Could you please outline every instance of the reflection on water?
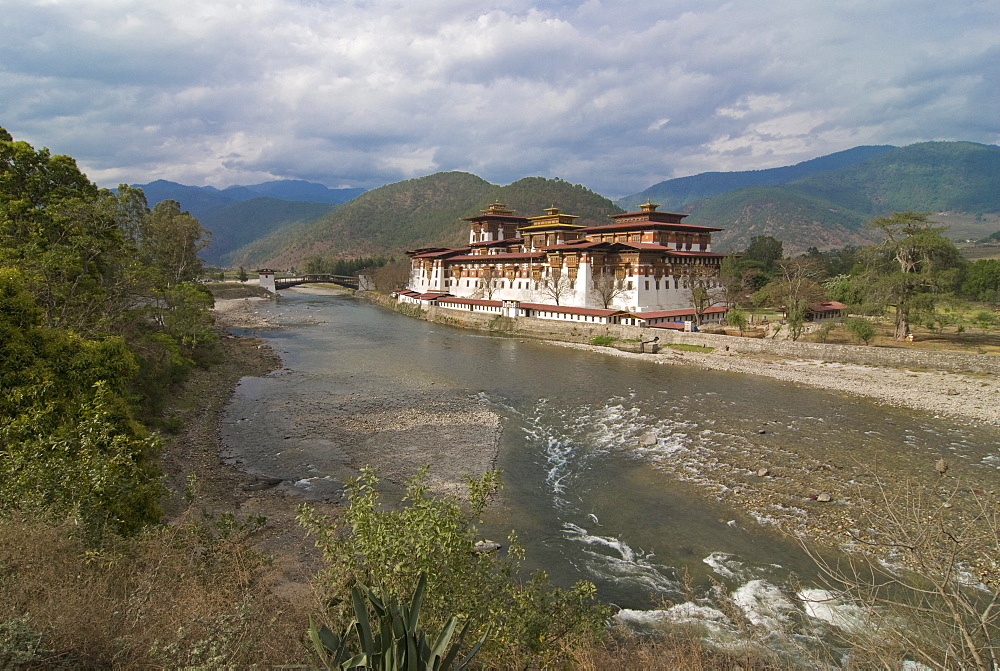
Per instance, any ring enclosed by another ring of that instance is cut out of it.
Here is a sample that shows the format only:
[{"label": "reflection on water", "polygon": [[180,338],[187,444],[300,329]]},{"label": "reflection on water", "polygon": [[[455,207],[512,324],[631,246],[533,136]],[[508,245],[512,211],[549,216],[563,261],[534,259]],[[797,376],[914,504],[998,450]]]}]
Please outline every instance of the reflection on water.
[{"label": "reflection on water", "polygon": [[[275,406],[289,389],[321,399],[332,392],[377,395],[388,388],[415,393],[432,388],[485,399],[504,419],[500,461],[506,477],[502,503],[485,522],[488,535],[502,538],[515,529],[533,566],[544,567],[564,584],[583,577],[597,583],[601,597],[626,609],[621,618],[639,621],[700,616],[704,622],[718,622],[716,611],[705,602],[652,610],[665,599],[684,601],[679,577],[686,572],[703,593],[712,578],[732,588],[734,601],[752,622],[793,612],[816,619],[818,610],[785,587],[789,572],[809,576],[812,567],[795,543],[712,498],[713,468],[744,453],[765,453],[772,462],[797,467],[806,462],[843,464],[845,478],[855,477],[862,461],[877,458],[915,464],[932,463],[942,452],[976,470],[980,478],[999,479],[995,430],[964,426],[946,420],[767,379],[611,357],[510,338],[496,338],[406,318],[343,296],[315,296],[290,292],[276,304],[262,304],[260,310],[285,330],[258,333],[283,353],[288,370],[268,377],[234,398],[230,416],[252,415],[255,402]],[[302,463],[334,465],[287,476],[315,480],[335,471],[338,456],[319,443]],[[267,422],[278,433],[288,418],[270,411]],[[638,445],[647,433],[656,437],[652,444]]]}]

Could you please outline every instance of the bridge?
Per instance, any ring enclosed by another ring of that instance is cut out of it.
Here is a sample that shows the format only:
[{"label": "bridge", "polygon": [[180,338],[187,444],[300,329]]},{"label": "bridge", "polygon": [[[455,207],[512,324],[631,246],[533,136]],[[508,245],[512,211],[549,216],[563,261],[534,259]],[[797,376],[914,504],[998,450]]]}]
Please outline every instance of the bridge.
[{"label": "bridge", "polygon": [[274,284],[275,290],[283,289],[303,284],[316,283],[330,283],[357,290],[359,286],[358,278],[353,276],[346,276],[327,274],[305,274],[294,277],[274,278]]}]

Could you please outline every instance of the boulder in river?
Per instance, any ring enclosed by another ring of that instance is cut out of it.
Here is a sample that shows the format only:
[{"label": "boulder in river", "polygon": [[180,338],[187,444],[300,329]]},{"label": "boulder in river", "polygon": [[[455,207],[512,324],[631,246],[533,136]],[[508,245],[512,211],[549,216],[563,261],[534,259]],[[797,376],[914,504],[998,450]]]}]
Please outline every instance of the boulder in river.
[{"label": "boulder in river", "polygon": [[473,553],[490,553],[498,551],[502,548],[502,544],[491,540],[485,539],[476,542],[473,547]]}]

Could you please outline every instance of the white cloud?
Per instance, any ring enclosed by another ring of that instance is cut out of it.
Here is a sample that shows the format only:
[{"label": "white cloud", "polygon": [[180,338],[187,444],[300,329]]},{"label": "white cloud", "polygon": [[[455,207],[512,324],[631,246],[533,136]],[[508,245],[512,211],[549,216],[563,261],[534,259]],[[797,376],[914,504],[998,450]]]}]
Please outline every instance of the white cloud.
[{"label": "white cloud", "polygon": [[636,192],[664,178],[706,170],[752,169],[791,163],[863,143],[903,144],[928,139],[998,140],[999,10],[994,1],[962,0],[944,6],[935,0],[888,0],[837,3],[779,0],[750,3],[637,0],[628,3],[497,0],[487,4],[453,0],[246,0],[235,2],[124,0],[24,1],[0,12],[0,123],[18,137],[75,156],[92,177],[106,184],[166,178],[218,186],[283,176],[370,187],[436,170],[468,170],[497,183],[532,174],[564,178],[612,196]]}]

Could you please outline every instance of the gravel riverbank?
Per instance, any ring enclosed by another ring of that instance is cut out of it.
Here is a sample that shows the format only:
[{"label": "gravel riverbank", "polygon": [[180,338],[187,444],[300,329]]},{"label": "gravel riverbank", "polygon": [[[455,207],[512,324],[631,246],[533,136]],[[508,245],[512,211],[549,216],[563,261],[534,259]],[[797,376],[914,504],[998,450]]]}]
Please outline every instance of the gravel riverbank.
[{"label": "gravel riverbank", "polygon": [[[740,445],[722,444],[698,451],[678,452],[672,460],[658,463],[659,468],[696,485],[718,500],[746,511],[757,522],[836,545],[853,544],[861,510],[883,510],[886,500],[907,487],[953,491],[950,505],[958,515],[973,515],[1000,492],[1000,479],[994,469],[973,468],[942,444],[941,453],[932,459],[915,460],[901,444],[896,455],[874,462],[873,458],[840,443],[832,432],[830,443],[822,452],[792,444],[780,449],[767,437],[784,427],[762,420],[759,425],[746,427],[747,440]],[[551,341],[554,345],[591,351],[604,355],[643,359],[665,365],[684,365],[767,377],[953,418],[970,426],[1000,427],[1000,381],[991,376],[932,371],[918,371],[728,353],[700,353],[667,349],[656,355],[625,352],[609,347]],[[946,476],[936,472],[934,459],[946,458],[951,467]]]},{"label": "gravel riverbank", "polygon": [[666,365],[690,365],[710,369],[763,376],[804,385],[870,398],[892,405],[926,411],[943,416],[1000,426],[1000,380],[994,376],[965,374],[937,371],[899,369],[725,352],[700,353],[676,350],[665,347],[656,355],[625,352],[613,348],[558,341],[549,341],[559,346],[588,350],[608,355],[643,359]]},{"label": "gravel riverbank", "polygon": [[[481,400],[428,385],[424,379],[400,379],[399,389],[369,388],[363,376],[351,376],[340,383],[336,392],[318,397],[311,385],[288,385],[281,406],[248,410],[238,421],[247,426],[229,427],[230,432],[247,434],[245,445],[283,446],[279,454],[248,454],[249,446],[224,454],[233,463],[242,466],[248,459],[256,462],[259,477],[266,481],[277,481],[276,490],[314,500],[330,502],[341,501],[341,482],[358,474],[359,467],[369,465],[385,483],[399,488],[424,465],[431,465],[426,480],[431,492],[464,496],[466,476],[477,476],[495,467],[501,429],[499,416]],[[257,299],[235,299],[216,302],[217,323],[232,328],[264,329],[281,327],[257,314]],[[309,463],[307,470],[323,473],[324,477],[297,479],[294,473],[302,474],[297,455],[321,452],[327,458],[321,463]],[[319,286],[296,288],[299,293],[323,294],[343,291]]]}]

